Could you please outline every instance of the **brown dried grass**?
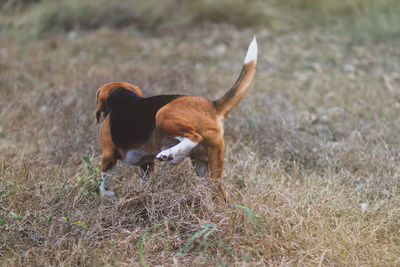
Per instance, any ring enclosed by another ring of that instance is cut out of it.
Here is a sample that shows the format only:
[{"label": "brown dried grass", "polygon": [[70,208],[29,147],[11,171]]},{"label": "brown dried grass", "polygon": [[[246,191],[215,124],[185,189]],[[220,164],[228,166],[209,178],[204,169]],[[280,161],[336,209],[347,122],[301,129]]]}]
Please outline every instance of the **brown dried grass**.
[{"label": "brown dried grass", "polygon": [[[201,28],[194,28],[189,35],[161,36],[157,38],[128,29],[121,31],[99,30],[92,32],[53,36],[40,40],[21,40],[19,35],[0,40],[0,137],[0,215],[5,214],[0,226],[0,261],[2,265],[195,265],[386,265],[400,265],[399,248],[400,211],[399,184],[399,90],[399,54],[397,46],[389,44],[357,46],[315,32],[278,34],[265,31],[259,33],[260,58],[254,87],[229,117],[226,124],[226,163],[224,183],[232,198],[231,206],[213,202],[209,190],[193,172],[188,162],[173,166],[159,166],[158,177],[145,186],[138,184],[138,170],[120,164],[114,181],[117,201],[101,201],[96,193],[100,152],[97,139],[98,128],[93,125],[96,89],[105,82],[120,80],[136,83],[148,95],[163,93],[194,94],[214,98],[223,94],[233,82],[240,69],[246,47],[253,34],[250,30],[239,31],[227,25],[206,25]],[[88,156],[93,165],[93,174],[88,168],[83,156]]]}]

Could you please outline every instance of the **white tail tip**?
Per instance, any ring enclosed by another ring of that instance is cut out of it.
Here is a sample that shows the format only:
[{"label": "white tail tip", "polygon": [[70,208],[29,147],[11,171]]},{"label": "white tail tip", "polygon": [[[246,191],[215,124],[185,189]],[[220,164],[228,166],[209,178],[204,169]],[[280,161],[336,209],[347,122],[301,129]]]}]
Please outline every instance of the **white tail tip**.
[{"label": "white tail tip", "polygon": [[253,62],[257,63],[257,57],[258,49],[257,45],[256,36],[254,36],[254,37],[248,48],[244,62],[244,64],[246,64],[252,61],[255,61]]}]

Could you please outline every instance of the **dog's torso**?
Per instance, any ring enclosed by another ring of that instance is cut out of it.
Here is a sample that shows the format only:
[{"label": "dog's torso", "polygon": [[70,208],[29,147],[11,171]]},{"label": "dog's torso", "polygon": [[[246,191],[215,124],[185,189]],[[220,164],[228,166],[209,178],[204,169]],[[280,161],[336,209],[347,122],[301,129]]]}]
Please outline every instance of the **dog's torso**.
[{"label": "dog's torso", "polygon": [[135,93],[124,88],[120,88],[111,93],[107,99],[105,113],[105,117],[109,116],[109,125],[112,141],[118,149],[121,160],[129,164],[140,165],[148,162],[154,160],[156,154],[163,149],[171,147],[177,144],[177,140],[165,136],[160,132],[155,130],[156,122],[156,115],[159,109],[174,100],[182,96],[179,95],[161,95],[145,98],[137,96]]}]

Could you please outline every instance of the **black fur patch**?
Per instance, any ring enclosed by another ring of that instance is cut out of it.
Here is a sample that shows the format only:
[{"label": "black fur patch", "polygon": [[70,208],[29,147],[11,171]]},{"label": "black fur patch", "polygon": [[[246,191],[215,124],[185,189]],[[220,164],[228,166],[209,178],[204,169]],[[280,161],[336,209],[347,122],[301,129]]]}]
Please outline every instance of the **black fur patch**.
[{"label": "black fur patch", "polygon": [[110,122],[111,136],[114,143],[117,147],[125,148],[139,144],[146,141],[155,127],[155,119],[157,111],[162,107],[181,95],[162,95],[145,98],[141,98],[131,91],[122,88],[116,90],[108,96],[106,103],[106,114],[110,113]]}]

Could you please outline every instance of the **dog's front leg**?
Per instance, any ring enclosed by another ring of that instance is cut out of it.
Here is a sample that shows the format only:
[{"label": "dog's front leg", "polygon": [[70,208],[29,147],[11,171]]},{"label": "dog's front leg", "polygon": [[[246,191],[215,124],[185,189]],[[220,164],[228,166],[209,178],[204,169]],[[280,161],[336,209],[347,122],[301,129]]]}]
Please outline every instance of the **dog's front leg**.
[{"label": "dog's front leg", "polygon": [[114,192],[112,190],[112,179],[115,169],[115,165],[113,168],[107,171],[103,172],[101,172],[102,176],[102,178],[100,188],[100,192],[102,197],[112,197],[114,196]]}]

